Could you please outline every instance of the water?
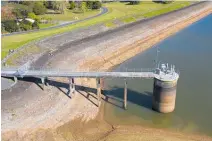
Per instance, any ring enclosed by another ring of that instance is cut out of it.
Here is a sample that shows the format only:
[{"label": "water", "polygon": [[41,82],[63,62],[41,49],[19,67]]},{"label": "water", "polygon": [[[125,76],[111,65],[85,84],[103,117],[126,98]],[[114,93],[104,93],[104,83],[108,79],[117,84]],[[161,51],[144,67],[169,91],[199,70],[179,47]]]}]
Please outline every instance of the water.
[{"label": "water", "polygon": [[[109,102],[105,105],[105,119],[112,124],[124,124],[148,126],[159,128],[166,128],[171,130],[175,130],[192,133],[203,133],[212,136],[212,15],[209,15],[174,35],[156,45],[160,51],[159,56],[159,61],[174,64],[180,71],[180,77],[178,82],[176,104],[175,112],[168,114],[161,114],[151,110],[151,97],[153,89],[153,80],[148,80],[146,79],[142,80],[136,79],[128,80],[128,109],[123,111],[123,91],[124,83],[123,79],[106,79],[105,84],[109,90],[107,93]],[[126,69],[131,70],[136,69],[137,71],[141,68],[153,68],[157,48],[153,47],[121,64],[114,69],[114,71],[125,71]]]}]

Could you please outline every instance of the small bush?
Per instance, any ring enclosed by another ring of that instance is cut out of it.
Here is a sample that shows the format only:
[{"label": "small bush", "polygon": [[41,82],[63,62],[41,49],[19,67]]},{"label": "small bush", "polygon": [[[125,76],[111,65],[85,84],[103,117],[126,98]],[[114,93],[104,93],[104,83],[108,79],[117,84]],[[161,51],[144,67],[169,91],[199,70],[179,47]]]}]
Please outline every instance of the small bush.
[{"label": "small bush", "polygon": [[32,28],[32,26],[22,23],[21,22],[19,26],[22,31],[25,31],[33,29]]},{"label": "small bush", "polygon": [[27,17],[32,19],[36,19],[37,17],[32,11],[30,14],[29,12]]},{"label": "small bush", "polygon": [[32,29],[39,29],[40,27],[39,28],[39,24],[36,20],[32,25]]}]

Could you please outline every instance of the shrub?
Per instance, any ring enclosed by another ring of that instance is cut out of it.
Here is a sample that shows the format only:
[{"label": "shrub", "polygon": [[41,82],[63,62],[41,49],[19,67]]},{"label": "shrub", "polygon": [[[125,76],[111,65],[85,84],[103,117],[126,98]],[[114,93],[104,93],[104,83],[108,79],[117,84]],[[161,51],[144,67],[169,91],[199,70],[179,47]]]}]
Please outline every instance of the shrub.
[{"label": "shrub", "polygon": [[10,32],[16,32],[20,29],[19,28],[15,20],[10,20],[2,22],[2,27],[3,27],[5,31]]},{"label": "shrub", "polygon": [[42,2],[35,2],[35,3],[33,7],[33,12],[37,15],[41,15],[45,14],[46,10],[46,7],[44,6]]},{"label": "shrub", "polygon": [[21,22],[19,26],[22,31],[26,31],[32,29],[32,26],[22,23]]},{"label": "shrub", "polygon": [[30,14],[29,12],[27,17],[32,19],[36,19],[37,17],[32,11]]},{"label": "shrub", "polygon": [[38,21],[35,21],[32,25],[32,29],[39,29],[40,28],[39,25]]},{"label": "shrub", "polygon": [[32,23],[31,22],[27,20],[23,20],[21,23],[32,26]]},{"label": "shrub", "polygon": [[26,31],[32,29],[32,23],[26,20],[22,20],[24,21],[20,22],[19,26],[22,31]]},{"label": "shrub", "polygon": [[35,18],[35,22],[36,20],[39,24],[41,19],[39,16],[38,16]]},{"label": "shrub", "polygon": [[74,9],[75,7],[75,2],[71,1],[70,2],[69,1],[70,5],[69,9]]}]

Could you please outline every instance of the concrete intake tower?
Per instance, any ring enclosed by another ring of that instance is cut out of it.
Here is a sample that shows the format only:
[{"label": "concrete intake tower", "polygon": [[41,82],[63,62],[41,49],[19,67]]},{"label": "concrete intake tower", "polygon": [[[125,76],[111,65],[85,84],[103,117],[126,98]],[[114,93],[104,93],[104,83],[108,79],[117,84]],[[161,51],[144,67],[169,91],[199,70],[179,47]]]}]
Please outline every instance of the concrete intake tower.
[{"label": "concrete intake tower", "polygon": [[163,64],[162,63],[161,68],[157,68],[155,73],[153,89],[152,105],[152,109],[161,113],[169,113],[173,111],[174,111],[175,107],[176,92],[178,77],[179,79],[179,74],[175,72],[174,66],[171,66],[169,69],[168,65]]}]

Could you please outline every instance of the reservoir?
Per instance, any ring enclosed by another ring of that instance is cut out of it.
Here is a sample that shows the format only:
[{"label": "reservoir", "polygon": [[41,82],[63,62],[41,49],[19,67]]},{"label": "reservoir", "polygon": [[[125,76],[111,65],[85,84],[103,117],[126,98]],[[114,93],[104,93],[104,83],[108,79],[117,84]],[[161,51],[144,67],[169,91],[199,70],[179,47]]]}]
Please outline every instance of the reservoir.
[{"label": "reservoir", "polygon": [[133,125],[139,125],[157,128],[162,128],[175,131],[180,131],[188,133],[200,133],[212,136],[212,14],[204,18],[164,40],[153,47],[126,61],[113,69],[113,71],[141,71],[141,68],[155,68],[156,52],[159,50],[158,61],[165,63],[174,64],[180,72],[180,77],[178,81],[175,111],[168,114],[163,114],[156,112],[151,109],[152,105],[153,80],[149,79],[127,79],[128,85],[128,101],[127,110],[123,110],[123,101],[124,83],[123,79],[106,79],[104,83],[107,90],[106,94],[108,97],[108,102],[105,103],[104,112],[106,121],[112,124]]}]

